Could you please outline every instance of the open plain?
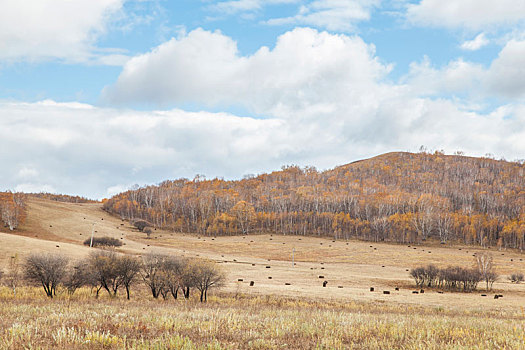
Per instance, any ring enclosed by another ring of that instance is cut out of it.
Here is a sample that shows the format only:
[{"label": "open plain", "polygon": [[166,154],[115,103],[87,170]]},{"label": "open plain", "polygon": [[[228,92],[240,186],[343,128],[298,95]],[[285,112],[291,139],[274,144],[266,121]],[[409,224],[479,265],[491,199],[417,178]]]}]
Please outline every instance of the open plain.
[{"label": "open plain", "polygon": [[[91,250],[81,243],[94,231],[96,236],[108,236],[120,239],[125,244],[117,251],[138,255],[158,252],[188,257],[208,258],[219,263],[226,273],[226,285],[204,306],[195,302],[155,301],[138,285],[132,293],[132,302],[105,298],[95,301],[87,289],[70,297],[63,295],[52,301],[47,301],[39,289],[22,289],[15,299],[6,287],[1,292],[2,315],[19,313],[22,318],[10,316],[1,322],[0,333],[3,337],[2,347],[21,346],[32,340],[14,336],[16,327],[37,327],[31,330],[20,331],[26,337],[30,332],[36,345],[55,347],[83,347],[88,333],[98,331],[102,347],[120,347],[197,348],[213,344],[217,348],[281,348],[293,338],[297,347],[304,340],[304,348],[360,348],[359,344],[369,348],[418,348],[427,341],[425,348],[520,348],[525,342],[525,285],[512,283],[506,279],[509,273],[525,270],[525,256],[518,251],[474,248],[466,246],[420,245],[405,245],[356,241],[343,241],[324,238],[259,234],[227,237],[200,236],[156,230],[148,238],[128,223],[105,213],[99,204],[73,204],[33,198],[28,201],[28,215],[26,223],[13,233],[0,232],[0,266],[7,267],[10,257],[17,253],[21,258],[33,251],[57,252],[75,259],[87,255]],[[482,282],[475,293],[457,293],[429,290],[414,295],[415,285],[408,272],[411,268],[432,263],[440,267],[455,265],[470,267],[474,262],[474,253],[487,250],[492,252],[499,279],[490,293],[484,291]],[[53,315],[45,320],[64,332],[62,344],[53,332],[43,336],[38,330],[36,315]],[[366,343],[355,341],[362,333],[348,336],[361,327],[364,333],[383,327],[393,333]],[[121,313],[133,316],[135,321],[149,330],[143,335],[129,324],[124,328]],[[470,342],[462,342],[460,337],[443,334],[462,327]],[[173,316],[181,327],[161,325],[156,315],[165,322]],[[208,329],[205,337],[191,328],[190,324]],[[74,325],[83,317],[91,318],[93,324]],[[214,336],[209,327],[222,327],[226,327]],[[231,327],[238,327],[241,333],[234,336]],[[86,302],[86,310],[73,311]],[[494,299],[493,294],[502,294],[504,298]],[[318,329],[309,333],[304,330],[310,327]],[[421,332],[427,332],[427,340],[422,339]],[[266,329],[277,334],[264,333],[260,329]],[[101,317],[106,321],[97,323],[96,317]],[[294,325],[299,328],[292,337]],[[294,322],[285,325],[286,318]],[[148,311],[141,314],[141,307]]]}]

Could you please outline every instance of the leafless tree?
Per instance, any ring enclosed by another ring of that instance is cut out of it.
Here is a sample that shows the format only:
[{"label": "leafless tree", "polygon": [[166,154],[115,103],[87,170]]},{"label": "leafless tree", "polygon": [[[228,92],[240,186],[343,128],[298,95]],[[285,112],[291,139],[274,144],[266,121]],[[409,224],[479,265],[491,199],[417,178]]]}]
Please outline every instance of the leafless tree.
[{"label": "leafless tree", "polygon": [[490,253],[486,252],[476,254],[476,262],[477,266],[482,278],[486,283],[486,289],[489,290],[492,288],[492,285],[498,277],[496,273],[494,272],[493,257]]},{"label": "leafless tree", "polygon": [[224,282],[224,275],[219,268],[217,264],[206,260],[202,260],[194,263],[195,267],[194,272],[196,273],[195,278],[195,286],[200,292],[200,302],[207,302],[207,293],[209,289],[213,288],[217,288],[221,286]]},{"label": "leafless tree", "polygon": [[31,254],[26,260],[24,267],[24,274],[28,281],[38,284],[41,284],[47,296],[51,298],[56,295],[56,289],[59,285],[65,279],[67,271],[68,259],[64,256],[48,254]]},{"label": "leafless tree", "polygon": [[118,277],[121,281],[126,290],[127,299],[130,300],[130,288],[132,284],[136,281],[136,278],[139,273],[141,266],[141,262],[137,258],[130,256],[125,255],[118,258],[117,261],[117,273]]},{"label": "leafless tree", "polygon": [[164,274],[164,267],[167,256],[159,254],[153,254],[153,253],[143,257],[143,262],[140,270],[140,274],[144,282],[149,288],[154,298],[158,298],[161,293],[166,286],[166,280]]}]

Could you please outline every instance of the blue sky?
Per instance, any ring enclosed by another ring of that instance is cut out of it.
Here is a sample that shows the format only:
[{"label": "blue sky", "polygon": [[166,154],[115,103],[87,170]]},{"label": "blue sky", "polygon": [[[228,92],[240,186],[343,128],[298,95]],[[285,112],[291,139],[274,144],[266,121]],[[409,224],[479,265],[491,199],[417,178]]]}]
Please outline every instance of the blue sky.
[{"label": "blue sky", "polygon": [[399,150],[417,151],[421,145],[450,153],[460,150],[472,155],[490,154],[512,160],[525,158],[525,3],[517,0],[457,0],[451,3],[437,0],[236,0],[229,1],[79,0],[65,2],[53,0],[3,1],[0,6],[0,161],[10,166],[0,169],[1,189],[72,193],[100,199],[137,184],[156,183],[166,179],[204,174],[210,177],[240,178],[245,174],[272,171],[286,164],[312,165],[324,169],[385,152]]}]

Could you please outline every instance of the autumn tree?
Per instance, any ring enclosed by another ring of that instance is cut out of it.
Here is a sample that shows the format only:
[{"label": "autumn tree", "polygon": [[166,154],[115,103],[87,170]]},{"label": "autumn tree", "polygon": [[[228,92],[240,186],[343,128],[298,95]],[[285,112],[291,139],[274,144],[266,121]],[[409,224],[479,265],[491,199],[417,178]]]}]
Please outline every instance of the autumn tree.
[{"label": "autumn tree", "polygon": [[241,229],[242,234],[246,234],[249,232],[251,224],[252,224],[255,218],[255,211],[253,205],[244,201],[238,201],[232,208],[230,212],[236,219],[240,229]]}]

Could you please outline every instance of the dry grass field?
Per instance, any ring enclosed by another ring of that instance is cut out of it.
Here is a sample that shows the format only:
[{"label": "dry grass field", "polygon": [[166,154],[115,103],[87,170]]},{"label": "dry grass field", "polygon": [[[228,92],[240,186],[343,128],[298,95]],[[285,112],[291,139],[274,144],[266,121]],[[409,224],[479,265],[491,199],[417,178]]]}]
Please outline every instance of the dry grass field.
[{"label": "dry grass field", "polygon": [[[503,348],[512,349],[525,348],[525,284],[511,284],[505,277],[515,271],[525,272],[525,255],[515,251],[501,251],[491,248],[497,271],[501,276],[491,293],[439,293],[431,289],[422,294],[411,294],[415,287],[407,272],[410,268],[431,263],[441,267],[452,265],[471,266],[476,252],[485,250],[462,246],[419,245],[413,246],[353,241],[336,241],[326,238],[268,235],[255,235],[231,237],[202,237],[156,230],[149,239],[125,222],[102,211],[100,204],[70,204],[32,198],[28,204],[28,220],[15,234],[0,232],[0,267],[5,266],[12,255],[17,252],[21,257],[35,250],[59,252],[74,258],[82,257],[91,251],[81,243],[90,236],[93,225],[97,236],[108,236],[121,239],[124,245],[119,251],[140,255],[150,252],[164,252],[183,256],[210,258],[220,263],[227,275],[226,287],[205,306],[193,302],[161,302],[143,298],[130,301],[105,299],[96,301],[85,291],[70,299],[64,296],[52,301],[46,301],[43,292],[29,289],[14,301],[6,288],[0,292],[0,314],[9,316],[0,320],[0,348],[10,348],[30,344],[34,347],[70,347],[209,348],[397,348],[405,349],[432,348],[472,349]],[[504,298],[494,299],[493,293],[503,294]],[[292,266],[293,249],[296,265]],[[322,288],[323,281],[328,281],[326,288]]]}]

